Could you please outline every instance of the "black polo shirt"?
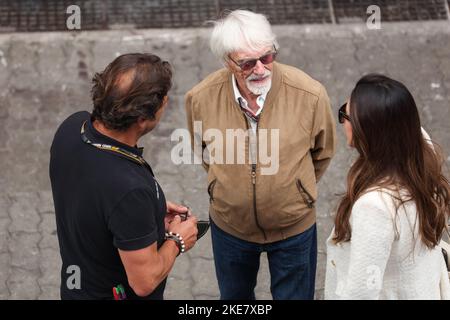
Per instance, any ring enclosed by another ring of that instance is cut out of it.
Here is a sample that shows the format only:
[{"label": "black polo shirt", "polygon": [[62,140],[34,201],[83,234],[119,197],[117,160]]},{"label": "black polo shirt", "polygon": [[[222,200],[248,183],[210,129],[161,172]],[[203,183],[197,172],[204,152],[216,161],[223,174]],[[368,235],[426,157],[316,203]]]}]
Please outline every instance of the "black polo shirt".
[{"label": "black polo shirt", "polygon": [[[133,148],[101,134],[93,126],[88,112],[78,112],[66,119],[57,130],[51,147],[50,174],[56,217],[58,238],[62,260],[61,281],[61,299],[113,299],[112,288],[122,283],[128,299],[138,298],[128,284],[126,273],[117,250],[135,250],[145,248],[156,242],[159,248],[164,240],[164,218],[166,210],[166,202],[163,192],[149,169],[125,157],[113,152],[101,150],[83,141],[80,133],[82,125],[86,121],[85,129],[86,135],[92,142],[116,146],[133,153],[142,156],[143,148]],[[165,279],[150,296],[144,299],[163,299]],[[74,270],[78,267],[80,271],[80,288],[76,287],[76,274]]]}]

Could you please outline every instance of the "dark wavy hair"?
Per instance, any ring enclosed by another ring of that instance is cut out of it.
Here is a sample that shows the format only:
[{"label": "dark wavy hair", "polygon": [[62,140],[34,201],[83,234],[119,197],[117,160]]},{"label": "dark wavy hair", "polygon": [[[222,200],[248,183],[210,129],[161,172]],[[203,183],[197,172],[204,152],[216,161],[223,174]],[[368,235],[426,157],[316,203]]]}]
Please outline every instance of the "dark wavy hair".
[{"label": "dark wavy hair", "polygon": [[150,119],[154,119],[156,113],[163,104],[163,100],[172,86],[172,70],[169,63],[161,60],[158,56],[148,53],[132,53],[121,55],[109,64],[103,72],[94,74],[93,82],[92,93],[93,104],[92,119],[101,121],[107,128],[117,130],[125,130],[138,120],[138,118]]},{"label": "dark wavy hair", "polygon": [[414,200],[417,210],[417,219],[420,238],[427,247],[432,248],[438,244],[443,234],[447,230],[447,221],[450,211],[450,187],[448,181],[442,172],[444,160],[436,144],[426,141],[423,136],[418,112],[414,99],[406,87],[401,83],[382,75],[370,74],[360,79],[351,94],[350,101],[350,119],[353,135],[353,145],[360,155],[352,166],[347,177],[347,190],[340,202],[335,220],[335,232],[333,240],[337,243],[351,240],[351,227],[349,221],[352,208],[355,202],[370,188],[385,187],[399,194],[399,190],[407,190],[408,197],[396,197],[396,210],[407,201]]}]

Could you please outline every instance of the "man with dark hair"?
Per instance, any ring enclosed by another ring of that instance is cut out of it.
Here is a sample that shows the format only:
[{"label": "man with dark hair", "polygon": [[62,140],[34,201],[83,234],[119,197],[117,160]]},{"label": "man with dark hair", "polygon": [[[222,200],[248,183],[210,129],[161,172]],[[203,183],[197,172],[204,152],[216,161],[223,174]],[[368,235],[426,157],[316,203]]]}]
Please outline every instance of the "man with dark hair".
[{"label": "man with dark hair", "polygon": [[[61,282],[61,299],[68,299],[163,299],[166,278],[179,254],[188,250],[194,246],[197,236],[196,218],[185,207],[166,202],[163,191],[155,179],[151,168],[142,157],[143,149],[137,147],[137,141],[157,125],[168,102],[168,92],[171,86],[172,72],[169,64],[153,54],[126,54],[116,58],[103,72],[94,75],[92,93],[94,108],[91,116],[88,112],[77,112],[64,121],[56,132],[51,148],[50,173],[56,216],[58,237],[62,259]],[[182,222],[181,215],[188,216]]]}]

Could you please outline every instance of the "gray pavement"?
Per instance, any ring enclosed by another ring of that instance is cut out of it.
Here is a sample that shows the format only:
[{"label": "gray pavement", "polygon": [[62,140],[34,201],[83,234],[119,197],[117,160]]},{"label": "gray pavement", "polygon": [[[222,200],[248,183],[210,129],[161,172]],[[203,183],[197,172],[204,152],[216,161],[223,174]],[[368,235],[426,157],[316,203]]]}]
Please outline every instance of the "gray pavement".
[{"label": "gray pavement", "polygon": [[[90,80],[94,72],[102,70],[115,56],[128,52],[152,52],[171,62],[175,70],[175,82],[170,99],[170,106],[156,130],[144,138],[145,154],[170,200],[187,204],[202,218],[207,218],[208,204],[205,173],[199,165],[174,165],[170,159],[170,150],[176,143],[169,140],[174,129],[185,127],[183,96],[191,87],[220,66],[208,49],[208,29],[154,30],[127,30],[80,33],[58,33],[0,34],[0,299],[59,299],[59,287],[60,259],[48,171],[49,149],[55,129],[68,115],[79,110],[91,110],[90,93]],[[382,72],[404,82],[412,92],[417,102],[424,127],[442,146],[450,162],[450,21],[441,22],[383,23],[381,30],[367,30],[363,24],[282,26],[275,27],[281,46],[279,60],[302,69],[325,85],[335,107],[345,101],[357,80],[364,74],[370,72]],[[219,295],[215,276],[209,233],[188,253],[179,258],[169,277],[165,299],[217,299]],[[344,191],[346,174],[354,154],[344,143],[343,132],[338,126],[339,142],[338,151],[329,168],[319,185],[318,218],[319,251],[316,298],[322,299],[323,291],[326,251],[324,243],[332,227],[332,215],[337,203],[337,194]],[[270,299],[270,282],[266,259],[263,255],[256,291],[258,299]]]}]

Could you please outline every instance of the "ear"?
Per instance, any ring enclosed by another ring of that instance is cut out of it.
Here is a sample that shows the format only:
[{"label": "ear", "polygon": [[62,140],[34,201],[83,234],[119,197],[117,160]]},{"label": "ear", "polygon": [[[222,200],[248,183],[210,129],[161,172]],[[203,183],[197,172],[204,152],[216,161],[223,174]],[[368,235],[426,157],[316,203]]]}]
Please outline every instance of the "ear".
[{"label": "ear", "polygon": [[165,107],[169,101],[169,97],[168,94],[164,96],[163,101],[161,107]]},{"label": "ear", "polygon": [[136,123],[139,129],[144,129],[146,125],[146,120],[148,120],[142,117],[140,117],[138,118]]}]

